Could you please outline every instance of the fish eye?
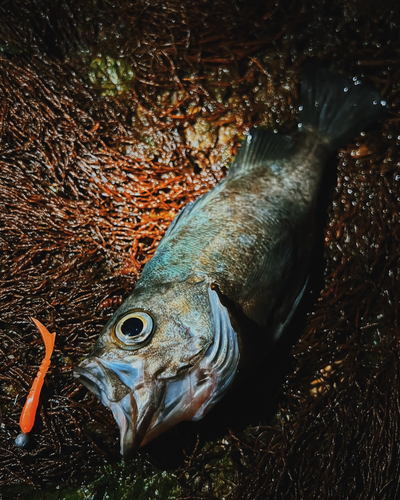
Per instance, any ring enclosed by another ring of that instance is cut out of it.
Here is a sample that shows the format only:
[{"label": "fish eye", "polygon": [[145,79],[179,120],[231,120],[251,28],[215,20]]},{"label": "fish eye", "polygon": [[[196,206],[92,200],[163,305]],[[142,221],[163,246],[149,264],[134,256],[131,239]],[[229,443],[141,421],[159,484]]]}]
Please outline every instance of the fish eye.
[{"label": "fish eye", "polygon": [[136,347],[140,347],[149,340],[154,328],[154,320],[150,314],[141,310],[135,310],[137,311],[132,311],[122,317],[118,322],[115,328],[115,334],[118,339],[127,346]]}]

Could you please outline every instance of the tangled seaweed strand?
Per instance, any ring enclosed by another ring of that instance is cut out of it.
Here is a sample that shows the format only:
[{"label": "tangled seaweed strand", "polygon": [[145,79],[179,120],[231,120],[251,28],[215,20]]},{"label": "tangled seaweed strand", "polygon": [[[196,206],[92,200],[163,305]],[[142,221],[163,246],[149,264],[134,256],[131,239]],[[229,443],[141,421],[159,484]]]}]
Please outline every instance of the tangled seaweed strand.
[{"label": "tangled seaweed strand", "polygon": [[[323,289],[309,312],[307,323],[292,351],[292,364],[287,370],[275,419],[264,418],[259,425],[227,432],[223,438],[205,444],[202,437],[183,449],[186,458],[173,470],[181,486],[181,498],[284,499],[394,499],[399,495],[400,460],[397,453],[399,412],[399,289],[400,73],[399,15],[390,3],[384,6],[373,2],[281,2],[174,1],[54,2],[17,0],[0,5],[0,487],[23,482],[40,489],[44,483],[78,480],[82,470],[94,471],[99,464],[119,461],[117,428],[109,411],[72,379],[72,369],[88,353],[107,319],[133,288],[142,270],[179,208],[211,188],[222,176],[238,145],[240,136],[256,123],[291,134],[296,126],[297,85],[302,63],[311,54],[345,72],[367,80],[380,90],[391,110],[382,124],[358,137],[340,152],[337,183],[325,228],[325,269]],[[58,336],[34,430],[36,441],[30,450],[15,450],[13,443],[18,431],[19,415],[41,359],[41,340],[28,320],[33,314]],[[138,453],[139,467],[146,471],[147,451]],[[271,397],[260,388],[259,399]]]}]

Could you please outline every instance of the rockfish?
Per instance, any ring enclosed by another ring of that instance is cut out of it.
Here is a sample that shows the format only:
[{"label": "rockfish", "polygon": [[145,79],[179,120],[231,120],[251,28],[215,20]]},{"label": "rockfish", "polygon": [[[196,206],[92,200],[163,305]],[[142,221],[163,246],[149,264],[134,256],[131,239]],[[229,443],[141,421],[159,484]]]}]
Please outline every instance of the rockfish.
[{"label": "rockfish", "polygon": [[310,64],[304,71],[300,90],[299,127],[295,138],[254,128],[245,139],[226,177],[209,192],[186,206],[173,221],[152,258],[146,265],[134,290],[105,326],[91,354],[76,369],[75,376],[111,409],[120,429],[121,453],[126,456],[181,421],[201,419],[221,398],[231,385],[243,359],[266,352],[281,337],[303,294],[307,283],[316,230],[316,203],[326,162],[335,150],[381,116],[385,106],[378,91]]}]

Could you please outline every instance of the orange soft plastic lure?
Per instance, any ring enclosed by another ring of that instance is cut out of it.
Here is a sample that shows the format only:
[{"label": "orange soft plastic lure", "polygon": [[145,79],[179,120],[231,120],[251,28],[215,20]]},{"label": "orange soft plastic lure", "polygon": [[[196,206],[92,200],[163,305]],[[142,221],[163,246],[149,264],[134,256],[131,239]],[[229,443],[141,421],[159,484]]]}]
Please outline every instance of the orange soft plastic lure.
[{"label": "orange soft plastic lure", "polygon": [[48,331],[43,324],[34,318],[31,318],[41,333],[45,346],[45,356],[39,368],[36,378],[35,378],[20,417],[20,426],[22,433],[17,437],[15,442],[16,446],[22,448],[26,446],[28,441],[27,435],[31,430],[34,424],[36,412],[38,407],[39,399],[45,376],[50,365],[50,359],[54,348],[55,338],[56,334]]}]

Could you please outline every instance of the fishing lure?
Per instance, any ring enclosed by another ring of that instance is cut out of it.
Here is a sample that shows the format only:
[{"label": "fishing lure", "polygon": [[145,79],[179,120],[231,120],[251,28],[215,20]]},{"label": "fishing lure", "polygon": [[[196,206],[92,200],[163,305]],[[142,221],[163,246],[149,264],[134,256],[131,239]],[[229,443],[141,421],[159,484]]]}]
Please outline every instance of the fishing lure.
[{"label": "fishing lure", "polygon": [[46,329],[44,325],[34,318],[31,318],[41,333],[45,347],[45,356],[39,368],[36,378],[35,378],[20,417],[20,427],[22,431],[17,437],[15,441],[15,445],[20,448],[26,447],[28,443],[28,434],[34,425],[35,417],[39,401],[40,394],[43,384],[45,376],[50,365],[50,360],[54,347],[56,333],[51,333]]}]

